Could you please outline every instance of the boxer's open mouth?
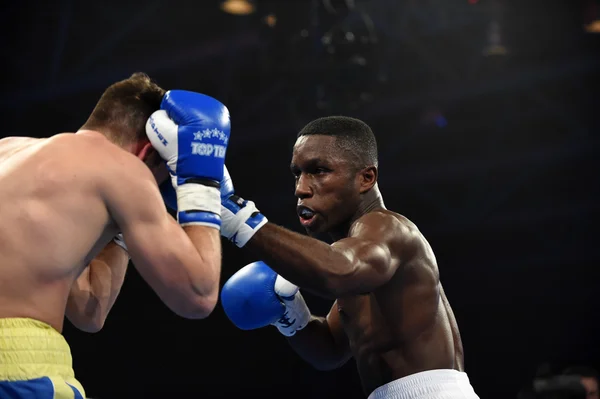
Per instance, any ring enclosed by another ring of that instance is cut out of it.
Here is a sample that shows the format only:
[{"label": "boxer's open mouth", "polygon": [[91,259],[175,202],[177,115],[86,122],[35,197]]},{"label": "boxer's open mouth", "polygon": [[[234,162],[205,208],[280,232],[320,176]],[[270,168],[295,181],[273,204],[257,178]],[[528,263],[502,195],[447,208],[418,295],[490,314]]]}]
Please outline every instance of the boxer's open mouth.
[{"label": "boxer's open mouth", "polygon": [[316,215],[315,211],[305,206],[298,206],[297,209],[297,213],[299,217],[300,221],[303,226],[307,226],[310,225],[313,221]]}]

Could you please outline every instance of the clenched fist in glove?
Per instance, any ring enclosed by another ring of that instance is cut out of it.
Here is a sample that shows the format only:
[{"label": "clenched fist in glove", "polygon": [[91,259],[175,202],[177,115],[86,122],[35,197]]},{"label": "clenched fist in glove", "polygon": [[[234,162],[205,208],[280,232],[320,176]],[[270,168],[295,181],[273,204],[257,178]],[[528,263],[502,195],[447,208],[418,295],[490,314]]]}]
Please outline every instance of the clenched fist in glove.
[{"label": "clenched fist in glove", "polygon": [[306,326],[311,318],[310,312],[300,292],[298,287],[281,277],[263,262],[258,261],[245,266],[232,276],[223,286],[221,294],[221,302],[227,316],[238,328],[245,330],[257,329],[269,325],[275,325],[284,336],[291,336]]},{"label": "clenched fist in glove", "polygon": [[230,117],[227,108],[214,98],[198,93],[173,89],[165,94],[159,111],[154,112],[148,120],[146,126],[146,133],[153,146],[165,161],[171,175],[171,183],[175,191],[177,200],[178,222],[183,225],[197,224],[220,229],[221,223],[220,183],[223,178],[224,162],[230,134]]}]

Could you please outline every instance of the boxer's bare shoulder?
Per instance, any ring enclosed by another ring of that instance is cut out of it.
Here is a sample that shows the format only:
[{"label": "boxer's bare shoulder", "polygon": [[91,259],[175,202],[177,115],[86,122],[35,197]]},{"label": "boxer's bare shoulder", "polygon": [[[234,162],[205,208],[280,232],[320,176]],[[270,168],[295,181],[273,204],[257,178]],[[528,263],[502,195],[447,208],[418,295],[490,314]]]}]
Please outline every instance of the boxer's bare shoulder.
[{"label": "boxer's bare shoulder", "polygon": [[[350,231],[350,236],[361,234],[360,229],[369,229],[368,234],[374,240],[381,240],[398,263],[395,273],[387,282],[369,294],[339,298],[334,309],[338,312],[345,332],[349,339],[350,348],[357,362],[364,386],[370,391],[393,380],[422,370],[439,368],[462,369],[462,348],[456,323],[440,284],[437,262],[430,245],[414,223],[402,215],[386,210],[377,210],[364,215],[355,222]],[[380,369],[375,370],[369,365],[380,364]]]},{"label": "boxer's bare shoulder", "polygon": [[385,209],[376,209],[376,210],[366,213],[355,221],[350,228],[348,236],[353,237],[355,236],[364,238],[368,236],[373,240],[379,242],[388,248],[393,258],[397,259],[401,257],[405,260],[414,254],[417,249],[422,246],[423,236],[415,224],[404,216],[392,211]]},{"label": "boxer's bare shoulder", "polygon": [[112,143],[101,134],[96,132],[90,134],[84,134],[62,133],[46,138],[16,137],[7,137],[0,140],[0,162],[8,166],[15,165],[24,166],[30,159],[39,165],[45,162],[52,162],[52,166],[57,167],[61,165],[71,167],[73,162],[83,161],[79,167],[86,170],[86,165],[97,170],[99,165],[92,162],[103,156],[107,162],[113,156],[133,156]]},{"label": "boxer's bare shoulder", "polygon": [[41,143],[44,139],[39,139],[27,137],[7,137],[0,140],[0,163],[4,163],[10,159],[15,155],[20,153],[24,150],[28,150],[30,151],[34,149],[34,147]]},{"label": "boxer's bare shoulder", "polygon": [[71,284],[91,259],[117,233],[98,187],[99,182],[108,174],[114,174],[110,164],[114,159],[124,159],[134,163],[137,158],[123,156],[124,151],[110,142],[99,133],[86,135],[68,133],[56,135],[46,139],[37,139],[22,137],[12,137],[0,140],[0,201],[0,218],[3,222],[0,228],[0,317],[24,316],[47,322],[59,329],[62,325],[66,300]]}]

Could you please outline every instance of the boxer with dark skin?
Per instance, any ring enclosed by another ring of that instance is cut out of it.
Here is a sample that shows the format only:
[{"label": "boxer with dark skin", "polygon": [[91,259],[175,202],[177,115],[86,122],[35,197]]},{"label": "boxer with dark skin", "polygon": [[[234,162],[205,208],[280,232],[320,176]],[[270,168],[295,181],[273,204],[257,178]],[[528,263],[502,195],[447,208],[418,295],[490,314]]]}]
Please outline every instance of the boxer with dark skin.
[{"label": "boxer with dark skin", "polygon": [[357,120],[343,117],[331,117],[315,120],[301,131],[295,144],[290,168],[294,176],[299,218],[309,235],[328,233],[334,243],[330,245],[314,238],[296,233],[268,222],[245,244],[276,272],[292,283],[319,296],[336,300],[326,318],[313,316],[306,326],[287,339],[294,350],[305,360],[317,369],[328,370],[340,367],[353,357],[356,361],[364,391],[368,395],[380,386],[409,375],[428,370],[445,369],[463,371],[463,349],[457,323],[440,281],[437,262],[431,247],[416,225],[405,217],[386,208],[377,184],[378,173],[376,144],[368,126]]}]

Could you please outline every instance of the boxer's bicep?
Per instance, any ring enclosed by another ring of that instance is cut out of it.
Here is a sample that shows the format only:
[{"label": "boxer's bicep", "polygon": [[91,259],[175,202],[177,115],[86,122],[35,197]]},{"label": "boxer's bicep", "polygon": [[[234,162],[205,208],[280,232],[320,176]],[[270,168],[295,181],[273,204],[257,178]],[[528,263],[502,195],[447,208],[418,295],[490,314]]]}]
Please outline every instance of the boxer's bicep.
[{"label": "boxer's bicep", "polygon": [[368,214],[352,227],[349,237],[336,242],[332,246],[345,255],[349,260],[352,267],[340,281],[341,286],[338,290],[338,294],[350,295],[370,292],[389,281],[396,271],[400,264],[399,257],[395,250],[394,244],[398,241],[398,237],[402,235],[397,219],[387,215],[375,214]]},{"label": "boxer's bicep", "polygon": [[[130,170],[125,177],[105,189],[105,196],[110,213],[121,230],[133,264],[144,279],[168,307],[176,313],[184,317],[193,318],[205,317],[206,312],[214,307],[213,292],[203,292],[202,278],[213,280],[201,273],[206,262],[194,246],[185,232],[167,212],[158,188],[150,171],[143,165],[131,165],[138,170]],[[199,225],[196,229],[209,229]],[[209,236],[214,229],[203,234]]]}]

